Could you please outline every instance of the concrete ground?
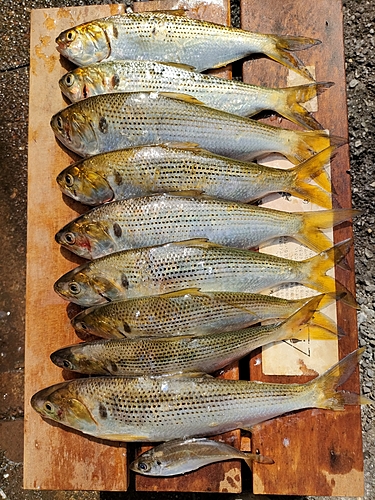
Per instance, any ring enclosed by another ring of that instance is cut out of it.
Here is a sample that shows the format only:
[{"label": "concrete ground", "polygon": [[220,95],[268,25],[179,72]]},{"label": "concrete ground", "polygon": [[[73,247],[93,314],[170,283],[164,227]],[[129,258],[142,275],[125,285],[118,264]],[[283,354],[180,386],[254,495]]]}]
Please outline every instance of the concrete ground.
[{"label": "concrete ground", "polygon": [[[39,0],[3,0],[0,5],[0,179],[0,207],[2,234],[0,253],[0,375],[1,396],[0,401],[0,499],[85,500],[145,499],[147,495],[134,493],[132,485],[128,493],[117,493],[22,491],[23,441],[23,383],[26,233],[28,88],[29,54],[29,9],[102,3],[97,1]],[[353,181],[353,205],[364,212],[355,225],[360,335],[360,344],[368,346],[361,371],[364,393],[374,395],[374,354],[375,344],[374,325],[375,317],[374,308],[375,272],[374,263],[374,207],[374,167],[375,147],[373,143],[375,74],[374,67],[374,22],[375,0],[359,2],[355,0],[343,1],[344,7],[351,159],[351,169]],[[365,500],[375,500],[375,483],[374,474],[375,454],[374,407],[368,407],[363,410],[363,427],[366,489]],[[208,498],[208,495],[180,494],[149,494],[148,499],[170,499],[188,500]],[[250,500],[251,494],[244,494],[236,497]],[[224,499],[230,496],[220,495]]]}]

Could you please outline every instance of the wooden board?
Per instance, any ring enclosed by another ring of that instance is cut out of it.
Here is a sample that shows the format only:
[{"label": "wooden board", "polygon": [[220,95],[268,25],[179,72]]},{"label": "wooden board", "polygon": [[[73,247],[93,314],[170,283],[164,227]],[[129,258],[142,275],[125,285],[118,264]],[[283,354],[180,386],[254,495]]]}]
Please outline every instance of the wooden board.
[{"label": "wooden board", "polygon": [[[197,471],[181,476],[169,478],[154,478],[140,475],[136,475],[136,490],[141,491],[180,491],[203,492],[229,492],[236,493],[242,491],[241,465],[239,461],[232,460],[207,466]],[[230,25],[230,0],[213,0],[209,1],[191,0],[156,0],[151,2],[139,2],[134,4],[134,10],[137,12],[184,9],[187,15],[193,18]],[[240,431],[232,431],[220,437],[233,446],[240,447]],[[239,379],[238,364],[234,363],[231,367],[227,368],[221,376],[225,378]],[[230,67],[210,72],[218,76],[231,79],[231,69]],[[150,447],[143,447],[140,451],[144,451]]]},{"label": "wooden board", "polygon": [[[47,9],[32,12],[30,95],[28,225],[25,385],[25,458],[24,487],[33,489],[92,490],[127,490],[126,446],[88,438],[42,419],[29,407],[30,396],[41,388],[63,380],[64,374],[49,361],[50,353],[59,347],[78,341],[68,319],[71,308],[53,292],[52,285],[57,278],[80,262],[78,258],[61,251],[54,241],[54,233],[76,215],[79,208],[75,203],[66,206],[54,178],[70,161],[70,157],[58,145],[49,126],[50,116],[65,105],[56,82],[67,68],[63,68],[53,40],[61,30],[83,21],[117,12],[118,6],[94,6],[68,9]],[[282,417],[258,427],[253,434],[252,447],[273,458],[276,463],[272,466],[254,466],[254,492],[263,494],[326,495],[359,496],[363,494],[363,471],[359,408],[349,408],[343,414],[315,410]],[[318,80],[336,81],[335,87],[319,97],[317,117],[333,134],[347,137],[347,125],[341,6],[340,0],[318,0],[319,6],[303,0],[278,4],[278,9],[268,0],[253,0],[251,4],[242,0],[241,20],[243,28],[256,31],[297,34],[321,38],[323,44],[300,54],[305,63],[314,67]],[[136,489],[142,491],[193,491],[240,492],[242,481],[239,461],[213,465],[180,478],[158,479],[137,476]],[[137,11],[185,8],[189,16],[229,24],[229,1],[161,0],[134,4]],[[244,65],[244,81],[272,86],[287,86],[288,71],[266,58],[256,58]],[[350,187],[348,150],[346,146],[340,149],[332,164],[332,179],[336,194],[334,206],[350,206]],[[337,312],[339,327],[348,334],[339,341],[338,349],[340,358],[355,348],[357,342],[356,311],[338,303]],[[263,376],[260,352],[255,352],[250,363],[251,379],[287,382],[304,382],[308,377]],[[353,251],[348,258],[350,270],[336,269],[337,278],[354,293]],[[351,236],[351,227],[347,226],[334,231],[335,242]],[[229,442],[238,447],[240,434],[236,431],[225,435]],[[358,374],[344,386],[350,390],[359,391]],[[233,366],[223,376],[238,378],[238,366]],[[290,127],[286,120],[271,119],[271,123]],[[224,77],[230,77],[230,69],[215,72]],[[249,446],[248,439],[242,439],[241,446],[245,449]]]},{"label": "wooden board", "polygon": [[[348,407],[344,412],[309,410],[279,418],[259,426],[252,435],[252,450],[261,449],[263,454],[270,456],[275,460],[275,465],[265,468],[254,463],[253,485],[254,492],[259,494],[359,496],[363,495],[363,462],[360,411],[358,407]],[[299,53],[305,64],[314,68],[317,81],[333,81],[336,85],[318,98],[318,110],[315,116],[331,134],[348,138],[341,0],[322,0],[312,3],[305,0],[281,2],[275,10],[275,2],[270,0],[253,0],[251,3],[241,0],[241,28],[249,30],[272,33],[302,35],[320,39],[323,44]],[[288,70],[267,59],[262,58],[246,62],[243,68],[243,77],[245,82],[269,86],[288,86]],[[348,146],[342,146],[331,163],[332,181],[336,194],[333,198],[333,205],[337,207],[351,207],[351,196]],[[337,343],[340,359],[357,347],[356,311],[338,302],[337,307],[338,326],[347,334]],[[257,351],[252,355],[250,365],[251,379],[278,382],[304,382],[308,377],[266,376],[262,373],[261,353]],[[354,256],[352,250],[347,259],[349,270],[335,269],[337,279],[355,293]],[[334,230],[335,243],[353,236],[350,223]],[[358,373],[343,386],[348,390],[359,391]],[[279,126],[295,128],[286,121],[277,119]],[[271,118],[270,123],[275,125],[275,120]]]},{"label": "wooden board", "polygon": [[29,123],[27,269],[26,310],[25,389],[25,438],[24,461],[24,487],[31,489],[70,490],[126,490],[128,482],[127,473],[127,450],[124,444],[110,444],[91,438],[87,438],[78,432],[70,431],[41,418],[30,406],[30,398],[38,390],[64,380],[64,373],[50,361],[49,356],[54,350],[79,340],[70,325],[67,313],[67,303],[58,297],[53,290],[54,281],[77,264],[63,257],[53,237],[57,230],[78,214],[74,209],[65,204],[55,179],[57,174],[71,162],[71,158],[59,146],[49,125],[52,114],[65,106],[57,81],[67,71],[62,66],[54,41],[57,35],[64,29],[87,20],[124,11],[123,7],[113,6],[90,7],[34,10],[31,15],[30,92]]}]

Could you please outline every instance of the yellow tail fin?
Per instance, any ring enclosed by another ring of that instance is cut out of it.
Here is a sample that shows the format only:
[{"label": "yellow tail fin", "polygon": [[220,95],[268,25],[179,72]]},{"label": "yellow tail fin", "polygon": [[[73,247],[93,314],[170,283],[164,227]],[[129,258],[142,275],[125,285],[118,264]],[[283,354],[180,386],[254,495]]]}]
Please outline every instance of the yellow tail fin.
[{"label": "yellow tail fin", "polygon": [[330,329],[326,329],[323,324],[313,323],[311,321],[316,312],[324,294],[313,297],[292,315],[280,324],[278,330],[279,336],[278,340],[297,339],[304,339],[308,335],[310,339],[321,340],[337,340],[337,335]]},{"label": "yellow tail fin", "polygon": [[319,252],[331,247],[333,242],[322,232],[322,230],[331,228],[361,213],[361,211],[353,209],[333,209],[331,210],[325,210],[299,213],[302,221],[302,226],[297,234],[292,235],[296,240],[315,251]]},{"label": "yellow tail fin", "polygon": [[318,377],[307,384],[313,392],[314,401],[312,406],[319,408],[338,410],[343,410],[345,405],[374,404],[374,402],[360,395],[345,391],[336,391],[336,388],[341,385],[349,378],[356,368],[365,348],[361,348],[351,353],[323,374]]},{"label": "yellow tail fin", "polygon": [[275,103],[274,108],[278,113],[293,122],[306,128],[314,130],[323,128],[306,108],[301,105],[301,103],[305,103],[314,98],[335,84],[331,82],[325,83],[315,83],[279,89],[277,93],[278,97],[279,97],[277,103]]},{"label": "yellow tail fin", "polygon": [[285,151],[281,151],[292,163],[296,164],[307,160],[317,153],[331,146],[335,146],[337,147],[347,142],[347,140],[343,138],[335,136],[329,136],[327,132],[323,130],[301,131],[288,131],[283,129],[284,139]]},{"label": "yellow tail fin", "polygon": [[297,281],[308,287],[323,293],[330,293],[334,292],[338,294],[342,294],[342,301],[353,307],[357,307],[355,299],[349,290],[339,283],[332,277],[326,275],[327,271],[340,262],[349,251],[352,245],[352,239],[348,239],[339,243],[333,247],[306,260],[298,262],[298,266],[300,269],[300,275]]},{"label": "yellow tail fin", "polygon": [[[287,171],[289,175],[288,182],[288,192],[293,195],[300,198],[309,200],[309,201],[325,208],[332,208],[332,202],[330,194],[331,190],[331,181],[325,169],[328,165],[335,147],[329,147],[320,152],[309,159],[292,168]],[[306,183],[308,179],[315,181],[323,190],[314,184]]]},{"label": "yellow tail fin", "polygon": [[264,52],[267,56],[275,60],[281,64],[293,70],[310,80],[315,80],[303,63],[295,54],[291,54],[290,51],[302,50],[321,43],[320,41],[315,39],[295,36],[287,36],[267,35],[268,39],[267,49]]}]

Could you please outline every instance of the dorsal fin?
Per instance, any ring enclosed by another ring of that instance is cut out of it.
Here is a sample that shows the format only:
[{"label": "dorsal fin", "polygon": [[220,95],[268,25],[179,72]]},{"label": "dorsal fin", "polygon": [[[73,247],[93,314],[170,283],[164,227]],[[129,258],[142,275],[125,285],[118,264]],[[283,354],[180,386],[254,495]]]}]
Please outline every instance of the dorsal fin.
[{"label": "dorsal fin", "polygon": [[207,249],[212,248],[223,248],[223,246],[219,244],[214,243],[205,238],[195,238],[197,239],[184,240],[184,241],[168,243],[167,245],[191,247],[195,247]]},{"label": "dorsal fin", "polygon": [[181,290],[169,292],[164,294],[159,295],[159,297],[164,298],[173,298],[187,295],[198,296],[208,296],[202,292],[201,293],[199,288],[187,288]]},{"label": "dorsal fin", "polygon": [[181,93],[173,92],[158,92],[159,95],[169,98],[182,101],[188,103],[203,106],[205,106],[205,104],[194,97],[190,95]]},{"label": "dorsal fin", "polygon": [[160,65],[161,64],[177,68],[177,69],[181,69],[186,71],[195,72],[195,67],[193,67],[193,66],[181,63],[169,62],[160,61]]}]

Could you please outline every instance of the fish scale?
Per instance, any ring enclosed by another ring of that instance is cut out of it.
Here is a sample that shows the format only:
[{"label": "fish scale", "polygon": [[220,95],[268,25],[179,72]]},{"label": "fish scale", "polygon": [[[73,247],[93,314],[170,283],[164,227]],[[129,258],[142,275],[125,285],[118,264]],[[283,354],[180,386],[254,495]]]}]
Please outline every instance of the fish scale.
[{"label": "fish scale", "polygon": [[205,197],[193,192],[196,196],[180,194],[156,194],[151,196],[111,202],[92,209],[68,224],[56,234],[56,241],[75,253],[88,259],[97,258],[110,253],[132,248],[136,248],[195,238],[206,238],[215,243],[238,248],[250,248],[277,237],[284,236],[292,237],[312,249],[319,251],[326,249],[331,245],[331,241],[322,233],[321,229],[327,229],[351,217],[358,212],[348,209],[311,212],[286,212],[251,205]]},{"label": "fish scale", "polygon": [[207,376],[153,377],[126,378],[122,377],[93,377],[71,380],[41,390],[32,397],[31,403],[34,409],[43,416],[99,438],[122,441],[162,441],[193,436],[213,435],[239,428],[246,428],[284,413],[300,409],[313,407],[340,410],[344,409],[345,404],[366,404],[372,401],[347,391],[336,391],[336,387],[344,383],[353,372],[364,349],[364,347],[352,353],[319,377],[305,384],[276,384],[246,381],[219,379]]},{"label": "fish scale", "polygon": [[[295,261],[257,252],[224,247],[201,240],[176,243],[155,247],[131,250],[115,253],[82,265],[61,277],[54,285],[54,290],[64,298],[83,306],[96,305],[110,301],[135,297],[155,295],[188,288],[198,288],[202,291],[219,291],[256,292],[268,290],[283,283],[298,282],[321,292],[334,292],[339,286],[332,277],[324,275],[333,265],[341,260],[351,247],[351,240],[347,240],[312,258],[304,261]],[[346,289],[347,297],[351,297],[350,293]]]},{"label": "fish scale", "polygon": [[291,301],[281,298],[258,294],[225,292],[209,292],[203,293],[196,290],[187,290],[181,292],[113,302],[102,306],[91,308],[80,313],[73,318],[72,325],[79,332],[89,332],[100,337],[109,338],[123,337],[150,336],[200,335],[243,328],[262,320],[289,316],[305,303],[306,299]]},{"label": "fish scale", "polygon": [[243,116],[250,116],[268,109],[273,110],[305,127],[314,129],[322,128],[311,115],[300,103],[305,103],[330,87],[332,83],[314,83],[283,89],[273,89],[251,85],[241,82],[193,72],[186,67],[172,64],[163,64],[153,61],[143,61],[121,60],[123,61],[104,62],[73,70],[62,77],[59,83],[62,92],[73,102],[95,95],[113,92],[134,92],[151,91],[180,93],[190,95],[208,106]]},{"label": "fish scale", "polygon": [[51,120],[51,125],[57,138],[68,148],[82,156],[87,156],[134,146],[175,142],[188,142],[198,144],[203,148],[220,155],[249,160],[271,152],[277,152],[288,157],[294,164],[307,159],[333,144],[342,143],[342,139],[331,137],[323,130],[303,131],[287,130],[197,104],[191,97],[168,95],[150,92],[135,92],[133,93],[113,93],[94,96],[72,104],[54,115]]},{"label": "fish scale", "polygon": [[308,48],[321,42],[312,38],[274,35],[255,33],[200,20],[187,18],[182,10],[167,13],[163,12],[132,13],[117,15],[91,21],[69,29],[61,33],[56,40],[59,52],[79,66],[85,65],[105,60],[134,59],[134,60],[145,59],[158,61],[183,63],[193,67],[197,71],[223,66],[252,53],[263,53],[312,80],[312,76],[299,59],[290,52]]}]

